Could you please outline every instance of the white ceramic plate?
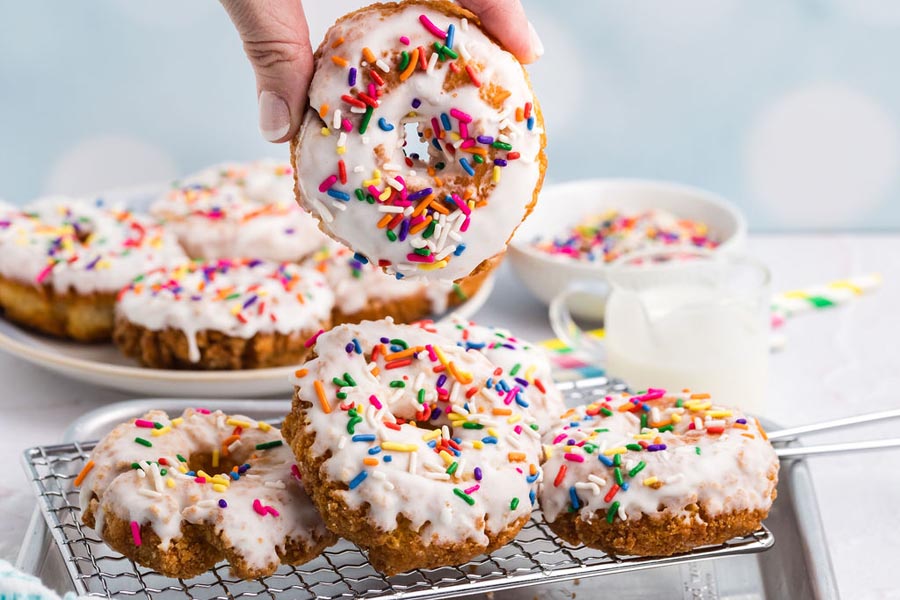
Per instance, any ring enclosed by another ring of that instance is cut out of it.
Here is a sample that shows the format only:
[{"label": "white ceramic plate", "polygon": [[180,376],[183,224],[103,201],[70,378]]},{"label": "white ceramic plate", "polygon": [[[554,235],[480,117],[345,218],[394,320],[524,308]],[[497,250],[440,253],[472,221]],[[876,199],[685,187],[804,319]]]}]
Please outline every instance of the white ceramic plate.
[{"label": "white ceramic plate", "polygon": [[[74,379],[139,395],[221,398],[264,397],[278,395],[286,398],[290,393],[289,376],[295,367],[286,367],[233,371],[199,371],[151,369],[138,366],[136,362],[125,357],[111,344],[90,345],[52,339],[19,327],[0,317],[0,349],[34,364]],[[109,203],[120,202],[137,209],[144,208],[161,190],[161,186],[147,186],[142,188],[109,192],[102,195]],[[444,315],[434,315],[435,319],[446,318],[453,314],[470,319],[485,303],[494,288],[494,276],[489,276],[477,293],[453,311]]]}]

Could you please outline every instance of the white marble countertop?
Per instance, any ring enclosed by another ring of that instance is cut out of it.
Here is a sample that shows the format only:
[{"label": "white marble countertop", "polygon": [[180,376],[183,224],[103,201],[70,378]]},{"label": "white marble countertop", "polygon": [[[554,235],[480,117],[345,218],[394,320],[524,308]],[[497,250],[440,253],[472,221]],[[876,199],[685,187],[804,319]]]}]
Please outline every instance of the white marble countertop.
[{"label": "white marble countertop", "polygon": [[[797,318],[786,326],[787,348],[772,358],[770,418],[781,425],[795,425],[900,406],[900,235],[755,235],[750,240],[750,250],[770,266],[773,273],[773,289],[780,290],[817,284],[856,274],[881,272],[886,282],[880,291],[846,306]],[[811,468],[841,595],[849,599],[900,598],[900,585],[892,568],[900,557],[900,451],[812,458]],[[0,455],[8,466],[0,481],[0,558],[14,560],[35,502],[20,465],[20,453],[27,447],[58,442],[68,424],[84,412],[114,401],[129,399],[125,394],[74,382],[0,353],[0,403],[4,433],[0,438]],[[477,316],[482,323],[506,326],[525,338],[536,340],[552,337],[543,305],[529,296],[505,264],[501,269],[493,296]],[[875,424],[851,430],[807,438],[806,444],[897,436],[898,422]]]}]

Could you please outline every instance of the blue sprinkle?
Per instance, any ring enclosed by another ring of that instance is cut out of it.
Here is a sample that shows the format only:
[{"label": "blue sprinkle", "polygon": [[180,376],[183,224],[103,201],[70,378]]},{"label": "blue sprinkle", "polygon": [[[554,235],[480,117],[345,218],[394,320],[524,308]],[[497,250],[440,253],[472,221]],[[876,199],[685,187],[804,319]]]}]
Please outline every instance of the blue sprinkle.
[{"label": "blue sprinkle", "polygon": [[388,121],[384,117],[380,117],[378,121],[379,128],[385,131],[391,131],[395,128],[393,124],[388,123]]},{"label": "blue sprinkle", "polygon": [[535,122],[535,118],[536,117],[532,116],[527,120],[527,127],[529,131],[534,129]]},{"label": "blue sprinkle", "polygon": [[535,504],[536,500],[536,495],[534,490],[529,491],[529,498],[532,506]]},{"label": "blue sprinkle", "polygon": [[219,499],[218,503],[219,507],[224,509],[225,508],[227,507],[227,503],[225,499]]},{"label": "blue sprinkle", "polygon": [[471,176],[476,175],[474,170],[466,158],[461,158],[459,161],[465,171]]},{"label": "blue sprinkle", "polygon": [[441,123],[444,129],[448,131],[452,131],[452,125],[448,113],[442,113],[440,117]]},{"label": "blue sprinkle", "polygon": [[396,273],[395,274],[395,278],[396,280],[400,280],[404,278],[404,274],[398,272]]},{"label": "blue sprinkle", "polygon": [[374,434],[356,434],[351,438],[353,442],[370,442],[375,441],[376,438]]},{"label": "blue sprinkle", "polygon": [[487,343],[480,343],[466,342],[466,348],[469,349],[474,349],[479,350],[485,347]]},{"label": "blue sprinkle", "polygon": [[492,436],[489,436],[481,439],[482,442],[486,444],[497,444],[497,438]]},{"label": "blue sprinkle", "polygon": [[538,478],[540,476],[540,472],[538,472],[533,475],[530,475],[526,477],[526,482],[530,484],[535,482]]},{"label": "blue sprinkle", "polygon": [[433,139],[432,137],[432,144],[438,151],[442,151],[442,148],[439,142],[438,138],[434,137]]},{"label": "blue sprinkle", "polygon": [[464,244],[459,244],[456,248],[453,254],[456,256],[460,256],[466,249],[466,245]]},{"label": "blue sprinkle", "polygon": [[436,440],[432,440],[427,443],[427,444],[430,448],[434,448],[436,445]]},{"label": "blue sprinkle", "polygon": [[576,488],[573,486],[569,488],[569,494],[572,506],[576,510],[580,509],[580,502],[576,492]]},{"label": "blue sprinkle", "polygon": [[620,487],[622,491],[627,491],[629,487],[629,483],[627,482],[623,482]]},{"label": "blue sprinkle", "polygon": [[383,461],[387,463],[392,461],[392,456],[388,454],[383,459]]},{"label": "blue sprinkle", "polygon": [[346,202],[350,201],[350,196],[345,192],[331,188],[327,190],[327,195],[333,198]]},{"label": "blue sprinkle", "polygon": [[612,467],[614,463],[613,464],[613,460],[602,454],[599,454],[598,457],[601,463],[608,467]]},{"label": "blue sprinkle", "polygon": [[485,385],[486,388],[490,389],[493,387],[494,381],[493,383],[493,378],[488,378],[488,379]]},{"label": "blue sprinkle", "polygon": [[358,253],[354,253],[353,258],[362,264],[368,264],[368,258]]},{"label": "blue sprinkle", "polygon": [[192,477],[196,477],[196,472],[192,471],[187,471],[185,474],[188,476]]},{"label": "blue sprinkle", "polygon": [[445,44],[448,49],[452,49],[455,33],[455,27],[452,23],[448,27],[446,34]]},{"label": "blue sprinkle", "polygon": [[359,486],[367,477],[367,473],[364,469],[355,477],[349,482],[348,486],[350,490],[352,490]]},{"label": "blue sprinkle", "polygon": [[357,354],[362,354],[362,351],[361,346],[359,342],[356,338],[353,338],[352,343],[353,341],[354,348]]},{"label": "blue sprinkle", "polygon": [[381,452],[381,447],[379,446],[374,446],[367,451],[371,455],[375,455]]},{"label": "blue sprinkle", "polygon": [[515,398],[515,402],[520,406],[524,408],[525,408],[529,407],[529,403],[523,399],[520,391],[520,393],[517,394]]},{"label": "blue sprinkle", "polygon": [[229,474],[232,479],[236,481],[239,480],[240,476],[240,474],[236,472],[233,471],[229,473]]}]

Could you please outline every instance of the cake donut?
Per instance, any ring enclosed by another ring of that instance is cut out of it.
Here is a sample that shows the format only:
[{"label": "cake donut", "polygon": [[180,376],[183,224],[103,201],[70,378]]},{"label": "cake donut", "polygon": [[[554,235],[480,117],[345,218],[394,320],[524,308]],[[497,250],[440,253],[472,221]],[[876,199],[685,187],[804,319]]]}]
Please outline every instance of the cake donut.
[{"label": "cake donut", "polygon": [[250,369],[295,364],[302,361],[309,352],[310,338],[328,326],[335,297],[320,273],[291,263],[277,263],[253,259],[222,260],[208,262],[192,261],[170,269],[158,269],[139,276],[120,292],[115,309],[116,316],[113,340],[122,352],[148,367],[182,369]]},{"label": "cake donut", "polygon": [[707,394],[671,393],[652,389],[640,395],[619,394],[563,414],[564,425],[545,436],[545,478],[540,493],[540,507],[552,530],[568,542],[593,547],[611,554],[661,556],[685,552],[702,545],[715,544],[756,531],[767,515],[775,497],[779,462],[758,421],[737,410],[714,405]]},{"label": "cake donut", "polygon": [[271,160],[262,160],[248,163],[227,163],[213,166],[173,183],[171,188],[151,205],[150,213],[174,232],[183,248],[193,259],[210,259],[252,257],[281,262],[286,261],[297,262],[315,252],[327,238],[318,230],[316,221],[297,205],[294,196],[294,179],[292,165]]},{"label": "cake donut", "polygon": [[173,237],[146,218],[116,207],[106,206],[102,200],[93,201],[49,196],[18,209],[10,207],[0,210],[0,305],[9,319],[47,334],[87,342],[108,341],[113,328],[113,308],[117,292],[138,274],[154,268],[182,262],[186,258]]},{"label": "cake donut", "polygon": [[[458,282],[426,282],[419,280],[401,279],[388,275],[362,257],[336,242],[329,240],[304,264],[314,268],[322,273],[335,293],[335,306],[331,316],[333,324],[356,323],[366,320],[378,320],[390,316],[398,323],[408,323],[434,315],[439,315],[462,303],[478,291],[493,271],[494,266],[480,270],[477,274],[462,279]],[[492,262],[499,263],[499,257]]]},{"label": "cake donut", "polygon": [[[299,203],[319,219],[322,230],[391,274],[455,281],[486,266],[484,261],[503,253],[514,231],[531,210],[541,186],[546,165],[543,118],[522,65],[483,31],[475,15],[446,0],[416,0],[407,2],[375,4],[344,16],[331,27],[315,55],[315,70],[309,91],[309,108],[291,148]],[[425,150],[416,153],[406,132],[412,129]]]},{"label": "cake donut", "polygon": [[563,399],[552,378],[552,368],[548,357],[542,349],[513,335],[508,330],[480,325],[456,316],[436,322],[429,321],[419,322],[419,326],[454,340],[458,346],[484,354],[492,364],[501,369],[505,377],[509,378],[520,387],[520,392],[540,426],[542,433],[554,425],[566,409]]},{"label": "cake donut", "polygon": [[483,355],[463,350],[447,339],[412,325],[398,325],[389,320],[341,325],[318,337],[315,347],[316,356],[296,371],[294,405],[284,424],[284,436],[291,446],[312,498],[330,530],[366,549],[373,567],[389,575],[411,569],[460,564],[508,543],[529,519],[541,470],[539,466],[540,444],[536,421],[517,395],[515,383],[502,376]]},{"label": "cake donut", "polygon": [[235,576],[246,579],[272,574],[279,564],[301,564],[312,559],[337,540],[327,529],[304,489],[293,456],[277,428],[244,416],[189,408],[179,417],[170,419],[164,411],[155,410],[116,427],[92,450],[90,459],[76,478],[83,523],[94,529],[110,547],[140,564],[171,577],[188,578],[202,573],[224,558]]}]

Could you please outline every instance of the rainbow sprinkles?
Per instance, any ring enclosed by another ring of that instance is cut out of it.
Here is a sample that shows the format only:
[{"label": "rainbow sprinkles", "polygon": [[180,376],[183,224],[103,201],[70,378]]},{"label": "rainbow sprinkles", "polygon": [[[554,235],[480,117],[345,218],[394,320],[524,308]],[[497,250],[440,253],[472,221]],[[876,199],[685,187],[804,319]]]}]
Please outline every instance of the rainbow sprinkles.
[{"label": "rainbow sprinkles", "polygon": [[[507,241],[531,205],[543,172],[543,132],[535,100],[521,65],[466,18],[464,10],[450,16],[428,3],[365,8],[342,19],[329,31],[322,45],[310,91],[310,107],[294,151],[301,203],[321,221],[326,232],[398,278],[409,276],[456,280],[471,273],[484,260],[504,250]],[[416,152],[406,137],[407,126],[413,127],[425,149]]]}]

